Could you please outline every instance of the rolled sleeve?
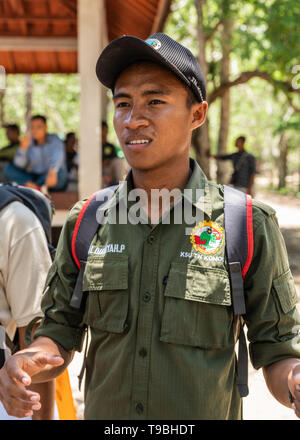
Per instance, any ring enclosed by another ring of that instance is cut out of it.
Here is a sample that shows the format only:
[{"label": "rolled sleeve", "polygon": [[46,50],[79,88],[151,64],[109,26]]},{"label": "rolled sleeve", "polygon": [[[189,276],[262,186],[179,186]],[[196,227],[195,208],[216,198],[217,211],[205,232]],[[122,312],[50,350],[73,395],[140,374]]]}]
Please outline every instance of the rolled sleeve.
[{"label": "rolled sleeve", "polygon": [[252,263],[245,280],[246,310],[245,321],[247,325],[250,357],[254,368],[259,368],[286,358],[300,358],[300,342],[299,338],[300,316],[297,308],[298,298],[293,278],[289,266],[287,253],[283,237],[279,229],[275,213],[263,214],[259,213],[260,221],[255,220],[256,226],[254,233],[254,253]]},{"label": "rolled sleeve", "polygon": [[44,316],[40,326],[35,333],[34,338],[41,336],[49,337],[58,343],[68,351],[81,351],[86,326],[83,323],[83,310],[74,308],[70,306],[70,302],[75,285],[78,273],[78,269],[73,259],[71,249],[71,242],[73,230],[76,222],[77,216],[82,206],[80,201],[71,211],[61,233],[58,245],[55,259],[48,273],[42,301],[42,308]]}]

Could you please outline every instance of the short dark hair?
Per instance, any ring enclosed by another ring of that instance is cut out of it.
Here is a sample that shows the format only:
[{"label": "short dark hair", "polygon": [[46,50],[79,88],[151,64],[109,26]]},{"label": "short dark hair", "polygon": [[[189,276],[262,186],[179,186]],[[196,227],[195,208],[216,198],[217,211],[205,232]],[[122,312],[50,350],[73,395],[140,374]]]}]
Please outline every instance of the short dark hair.
[{"label": "short dark hair", "polygon": [[193,105],[199,102],[197,98],[191,89],[192,88],[186,87],[187,93],[187,94],[186,104],[187,106],[189,110],[192,106]]},{"label": "short dark hair", "polygon": [[47,118],[43,115],[38,114],[36,115],[35,115],[31,117],[31,121],[36,120],[42,120],[46,125],[47,123]]},{"label": "short dark hair", "polygon": [[70,137],[75,136],[75,132],[68,132],[66,135],[65,139],[68,140]]},{"label": "short dark hair", "polygon": [[7,124],[6,126],[5,124],[5,129],[9,129],[18,133],[18,134],[20,133],[20,129],[18,125],[16,124]]},{"label": "short dark hair", "polygon": [[244,143],[245,143],[246,137],[244,136],[240,136],[235,140],[242,140],[243,142]]}]

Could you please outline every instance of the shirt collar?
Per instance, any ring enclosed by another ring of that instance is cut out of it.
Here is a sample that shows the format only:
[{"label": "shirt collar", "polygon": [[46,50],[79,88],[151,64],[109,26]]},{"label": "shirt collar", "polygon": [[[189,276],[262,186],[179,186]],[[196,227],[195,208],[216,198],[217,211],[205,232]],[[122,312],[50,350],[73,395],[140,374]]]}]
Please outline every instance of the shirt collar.
[{"label": "shirt collar", "polygon": [[[183,196],[197,208],[204,212],[211,219],[212,209],[208,180],[204,173],[198,164],[194,159],[190,158],[190,168],[192,173],[183,192]],[[123,200],[127,198],[130,191],[134,189],[132,173],[131,169],[123,182],[121,182],[112,198],[106,202],[103,208],[106,211],[119,204]],[[133,202],[127,201],[128,206]]]}]

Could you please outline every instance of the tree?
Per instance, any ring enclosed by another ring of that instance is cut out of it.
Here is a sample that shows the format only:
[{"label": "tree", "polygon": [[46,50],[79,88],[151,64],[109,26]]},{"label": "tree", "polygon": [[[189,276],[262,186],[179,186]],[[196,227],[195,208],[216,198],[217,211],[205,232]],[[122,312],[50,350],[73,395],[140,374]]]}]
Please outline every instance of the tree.
[{"label": "tree", "polygon": [[[205,161],[205,151],[211,147],[212,132],[209,127],[212,108],[216,111],[215,102],[220,106],[219,134],[217,138],[217,151],[222,153],[226,150],[230,120],[230,94],[232,90],[257,78],[271,85],[274,92],[283,94],[287,103],[298,113],[300,106],[300,88],[295,88],[293,80],[295,75],[294,67],[298,62],[298,49],[300,45],[300,34],[297,30],[300,16],[300,4],[291,0],[209,0],[174,0],[172,13],[168,23],[168,31],[181,41],[187,44],[197,56],[206,78],[207,85],[209,109],[207,123],[193,135],[193,141],[197,159],[207,174],[208,165]],[[218,180],[223,179],[223,172],[219,169]],[[182,25],[187,20],[190,25]],[[232,62],[235,68],[231,70]]]}]

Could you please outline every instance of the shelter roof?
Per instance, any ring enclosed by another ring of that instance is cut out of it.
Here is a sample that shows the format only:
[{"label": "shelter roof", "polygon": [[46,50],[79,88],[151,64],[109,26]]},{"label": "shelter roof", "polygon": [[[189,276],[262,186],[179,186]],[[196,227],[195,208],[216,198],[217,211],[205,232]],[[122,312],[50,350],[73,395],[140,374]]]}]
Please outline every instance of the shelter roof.
[{"label": "shelter roof", "polygon": [[[77,0],[0,0],[0,65],[4,66],[7,73],[77,73]],[[171,0],[105,0],[108,40],[110,41],[124,34],[135,35],[141,38],[145,38],[153,32],[161,31],[170,9]]]}]

